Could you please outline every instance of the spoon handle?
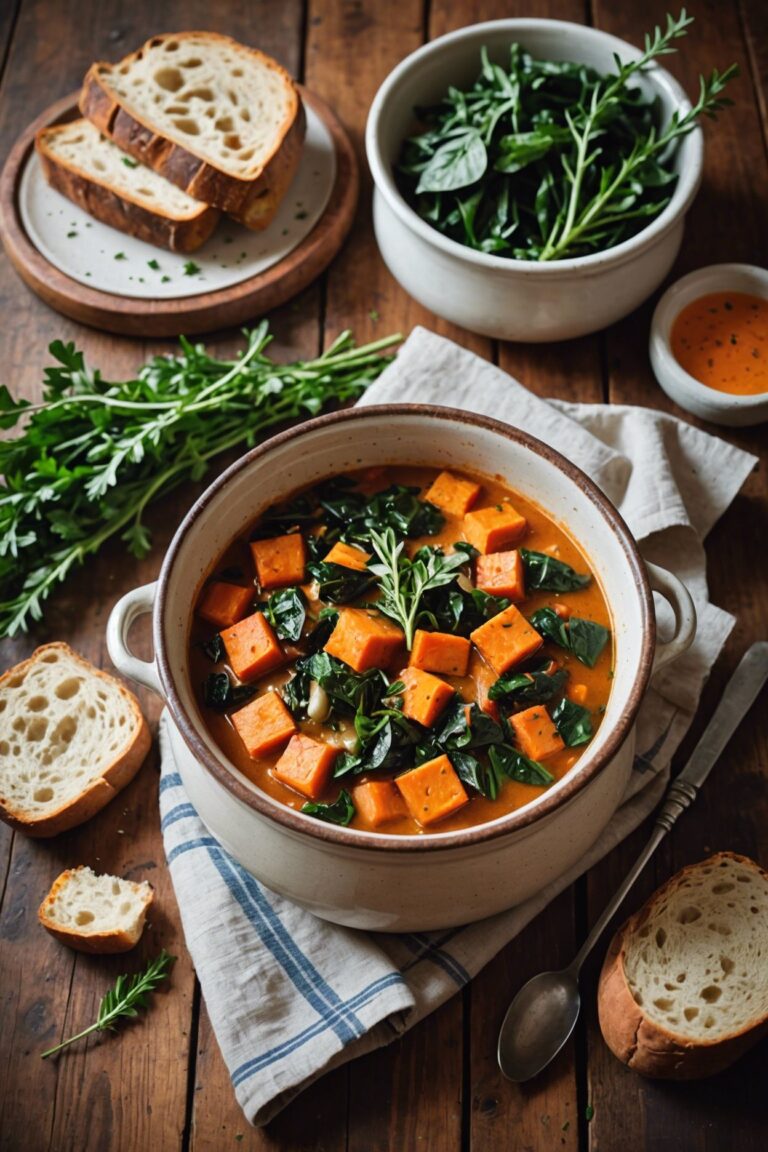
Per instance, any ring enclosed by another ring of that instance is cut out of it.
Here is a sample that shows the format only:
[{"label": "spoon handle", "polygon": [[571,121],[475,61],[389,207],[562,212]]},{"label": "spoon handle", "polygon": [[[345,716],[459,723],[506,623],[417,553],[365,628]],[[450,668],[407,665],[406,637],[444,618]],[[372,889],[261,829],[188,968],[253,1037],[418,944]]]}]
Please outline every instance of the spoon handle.
[{"label": "spoon handle", "polygon": [[768,678],[768,642],[757,642],[748,649],[728,683],[717,707],[686,765],[671,784],[656,819],[655,827],[646,845],[614,896],[596,922],[568,970],[576,976],[588,955],[661,841],[685,809],[690,806],[733,733],[750,708]]}]

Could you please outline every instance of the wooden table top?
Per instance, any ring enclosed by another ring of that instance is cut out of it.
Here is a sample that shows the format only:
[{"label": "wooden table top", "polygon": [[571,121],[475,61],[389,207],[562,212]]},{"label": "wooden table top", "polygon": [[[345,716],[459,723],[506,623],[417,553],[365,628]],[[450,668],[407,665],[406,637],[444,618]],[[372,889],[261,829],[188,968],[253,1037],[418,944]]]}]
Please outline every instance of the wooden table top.
[{"label": "wooden table top", "polygon": [[[33,842],[0,824],[0,1149],[147,1152],[212,1149],[487,1152],[505,1149],[752,1151],[766,1147],[765,1041],[722,1076],[690,1085],[643,1081],[620,1064],[603,1045],[594,1013],[598,955],[585,970],[582,1018],[573,1039],[547,1072],[524,1088],[505,1082],[495,1064],[496,1033],[509,1000],[530,974],[567,963],[636,855],[649,829],[641,829],[562,895],[454,999],[395,1044],[326,1076],[289,1106],[265,1131],[249,1128],[235,1100],[186,951],[161,844],[157,806],[157,763],[155,754],[130,786],[93,821],[52,841]],[[379,83],[398,61],[429,38],[482,19],[538,15],[591,23],[639,45],[647,27],[663,21],[668,4],[566,0],[398,0],[249,0],[168,0],[159,8],[146,0],[8,0],[0,6],[0,153],[4,158],[21,129],[46,106],[78,84],[91,60],[117,58],[157,31],[208,27],[261,46],[331,104],[350,131],[361,158],[366,110]],[[271,317],[278,360],[314,353],[347,326],[361,342],[422,323],[493,360],[541,396],[645,405],[691,419],[665,399],[651,375],[646,346],[653,301],[604,333],[555,346],[500,345],[444,324],[411,301],[383,267],[372,234],[367,173],[352,236],[325,276]],[[768,173],[765,154],[768,8],[757,1],[690,0],[695,22],[681,55],[666,64],[693,94],[699,73],[737,61],[742,73],[731,89],[738,106],[707,125],[704,183],[691,212],[674,276],[707,263],[739,260],[768,266]],[[768,745],[763,698],[733,739],[693,810],[677,824],[628,900],[630,911],[677,868],[719,849],[739,850],[768,865]],[[738,621],[705,691],[696,722],[675,763],[680,766],[746,646],[768,635],[768,484],[764,468],[753,475],[706,543],[712,601],[734,613]],[[157,908],[137,954],[117,960],[76,956],[37,925],[36,908],[59,870],[76,863],[153,881]],[[133,562],[114,541],[53,597],[35,634],[3,643],[3,668],[49,639],[64,639],[96,663],[108,667],[103,628],[118,596],[155,576],[169,536],[198,491],[188,486],[154,508],[155,549],[145,562]],[[119,378],[168,345],[105,335],[67,321],[38,302],[3,260],[0,270],[2,381],[18,394],[36,398],[51,339],[75,340],[91,362]],[[178,957],[171,984],[141,1023],[74,1047],[59,1061],[40,1062],[39,1051],[95,1019],[99,998],[121,970],[134,969],[163,946]],[[718,433],[755,453],[765,448],[764,428]],[[240,342],[232,331],[210,338],[213,349],[227,355]],[[143,695],[149,716],[157,721],[157,703]]]}]

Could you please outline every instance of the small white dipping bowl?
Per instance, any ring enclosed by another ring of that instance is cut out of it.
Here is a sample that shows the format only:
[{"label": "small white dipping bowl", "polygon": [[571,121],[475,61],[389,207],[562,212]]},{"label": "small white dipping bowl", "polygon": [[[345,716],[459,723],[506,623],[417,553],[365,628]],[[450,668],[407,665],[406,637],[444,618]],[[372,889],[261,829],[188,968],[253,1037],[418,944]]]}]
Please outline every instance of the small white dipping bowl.
[{"label": "small white dipping bowl", "polygon": [[[672,266],[682,241],[684,218],[700,185],[703,160],[703,136],[698,128],[679,141],[674,164],[679,177],[669,205],[638,235],[602,253],[542,264],[477,252],[446,237],[421,219],[398,191],[393,172],[403,140],[414,132],[415,108],[436,103],[450,86],[471,86],[480,71],[481,49],[485,46],[492,61],[505,64],[511,43],[518,42],[535,58],[583,62],[606,74],[615,72],[615,54],[623,61],[638,58],[639,49],[599,30],[567,22],[542,19],[506,19],[471,26],[438,38],[407,57],[389,74],[373,100],[366,127],[366,152],[374,182],[373,217],[376,239],[388,269],[412,297],[441,317],[488,337],[528,342],[563,340],[599,330],[633,311],[658,287]],[[663,124],[676,110],[683,114],[691,108],[685,93],[669,73],[654,65],[636,83],[659,100]]]},{"label": "small white dipping bowl", "polygon": [[673,284],[660,299],[652,319],[649,350],[652,367],[658,383],[667,395],[684,409],[701,418],[726,426],[747,426],[768,420],[768,392],[749,395],[734,395],[708,387],[686,372],[671,351],[671,332],[675,321],[682,310],[702,296],[717,292],[736,292],[768,298],[768,270],[745,264],[732,263],[708,266],[690,273]]}]

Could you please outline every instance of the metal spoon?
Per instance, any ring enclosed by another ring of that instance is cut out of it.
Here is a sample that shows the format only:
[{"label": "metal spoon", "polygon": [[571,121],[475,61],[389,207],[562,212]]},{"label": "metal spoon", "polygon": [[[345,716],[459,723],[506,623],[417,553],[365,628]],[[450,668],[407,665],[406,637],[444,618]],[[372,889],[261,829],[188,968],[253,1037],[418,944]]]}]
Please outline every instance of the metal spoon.
[{"label": "metal spoon", "polygon": [[650,839],[617,892],[595,924],[587,939],[570,965],[562,971],[541,973],[527,982],[514,998],[506,1014],[499,1035],[497,1056],[500,1070],[510,1080],[522,1082],[534,1077],[550,1063],[565,1044],[573,1031],[580,1011],[578,976],[583,963],[656,848],[680,815],[692,802],[733,733],[750,708],[768,677],[768,642],[757,642],[747,651],[727,685],[719,704],[685,767],[670,785]]}]

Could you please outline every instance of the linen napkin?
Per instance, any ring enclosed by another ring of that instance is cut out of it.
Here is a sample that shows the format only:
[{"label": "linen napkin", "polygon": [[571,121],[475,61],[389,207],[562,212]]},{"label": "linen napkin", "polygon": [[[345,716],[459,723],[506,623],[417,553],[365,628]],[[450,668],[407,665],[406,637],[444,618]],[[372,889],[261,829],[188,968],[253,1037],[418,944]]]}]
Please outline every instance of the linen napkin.
[{"label": "linen napkin", "polygon": [[[212,838],[188,800],[172,758],[163,717],[160,734],[162,758],[161,813],[165,849],[189,947],[209,1013],[240,1104],[250,1122],[264,1125],[307,1085],[333,1067],[391,1041],[453,995],[562,890],[627,836],[656,806],[668,782],[670,760],[691,721],[704,682],[734,622],[730,615],[708,602],[703,539],[741,487],[757,458],[671,417],[641,408],[548,402],[539,399],[498,368],[449,341],[418,327],[360,403],[420,402],[463,408],[501,418],[555,447],[589,474],[623,513],[646,558],[671,570],[686,582],[696,603],[699,624],[695,643],[670,674],[657,674],[639,713],[634,769],[619,811],[587,855],[568,872],[524,904],[477,924],[445,931],[393,935],[365,933],[328,924],[268,890],[246,872]],[[666,606],[658,603],[661,630]]]}]

